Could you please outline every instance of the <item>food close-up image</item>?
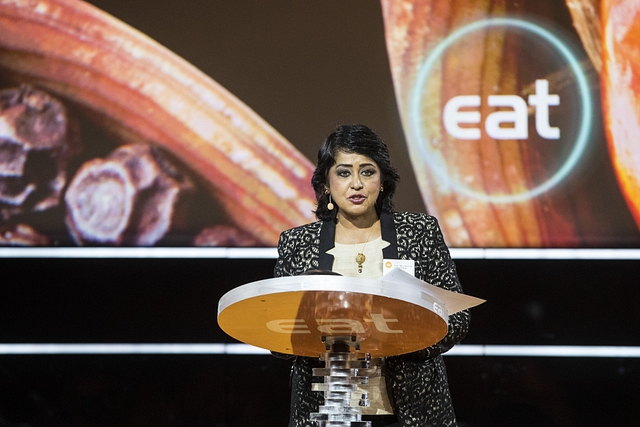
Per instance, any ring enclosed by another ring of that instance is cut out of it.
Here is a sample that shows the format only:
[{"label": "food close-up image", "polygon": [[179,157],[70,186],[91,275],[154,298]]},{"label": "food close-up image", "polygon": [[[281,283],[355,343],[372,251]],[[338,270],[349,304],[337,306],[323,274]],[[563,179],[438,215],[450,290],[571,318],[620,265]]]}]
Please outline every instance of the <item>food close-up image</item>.
[{"label": "food close-up image", "polygon": [[[457,3],[420,1],[410,2],[383,1],[387,44],[398,103],[416,177],[426,206],[441,219],[447,237],[455,246],[504,247],[579,247],[592,244],[596,233],[612,234],[617,215],[613,208],[602,217],[602,203],[608,203],[606,194],[621,192],[609,169],[614,164],[619,181],[632,210],[639,193],[630,183],[637,182],[638,170],[632,166],[640,151],[620,140],[634,131],[626,127],[638,121],[638,109],[622,104],[612,120],[607,96],[600,103],[601,81],[604,91],[617,90],[634,100],[633,91],[619,79],[612,81],[606,52],[604,70],[601,57],[608,36],[605,28],[612,27],[620,34],[620,25],[610,24],[609,9],[617,10],[628,21],[624,28],[632,32],[634,2],[604,2],[592,1],[567,1],[567,16],[561,17],[559,2],[505,2],[487,1]],[[634,57],[628,42],[617,44],[620,56]],[[633,80],[633,61],[628,59],[620,72]],[[559,23],[565,20],[579,35],[571,37]],[[625,155],[615,148],[625,145]],[[603,118],[607,132],[606,140],[603,131]],[[625,101],[614,95],[618,104]]]},{"label": "food close-up image", "polygon": [[[340,121],[334,108],[322,108],[316,93],[342,92],[355,83],[315,71],[332,54],[323,47],[331,38],[286,38],[287,26],[277,25],[265,32],[273,37],[264,44],[286,41],[281,51],[266,52],[258,43],[263,27],[240,28],[231,21],[217,32],[203,33],[201,57],[237,55],[239,71],[228,61],[210,59],[192,62],[194,53],[172,40],[172,28],[160,33],[133,8],[75,0],[46,0],[34,2],[0,2],[0,123],[0,244],[26,246],[166,246],[274,247],[281,230],[313,220],[316,201],[309,184],[314,161],[312,128],[300,130],[302,122],[326,128]],[[382,130],[393,137],[390,145],[410,185],[397,204],[438,216],[446,239],[455,248],[525,248],[637,247],[640,243],[637,129],[637,7],[633,1],[568,0],[564,2],[383,0],[372,9],[380,13],[370,48],[380,55],[373,69],[362,63],[368,80],[385,102],[362,101],[371,112],[348,113],[355,118],[383,116]],[[344,50],[362,48],[355,34]],[[298,98],[297,85],[310,90]],[[285,25],[297,18],[279,17]],[[206,20],[223,20],[215,13]],[[275,81],[289,92],[268,84]],[[321,15],[313,21],[322,26]]]},{"label": "food close-up image", "polygon": [[[204,224],[200,231],[191,230],[192,240],[177,241],[181,245],[248,246],[274,246],[280,230],[312,218],[313,198],[308,185],[312,164],[268,124],[228,91],[161,45],[95,7],[80,1],[50,1],[33,3],[3,2],[0,6],[2,35],[1,78],[18,86],[5,88],[2,97],[2,185],[3,241],[29,244],[21,230],[32,228],[15,217],[24,211],[39,212],[61,205],[68,230],[77,245],[153,245],[184,223],[189,195],[196,185],[224,222]],[[74,134],[73,122],[84,121],[102,134],[103,148],[93,135]],[[49,182],[31,171],[57,167]],[[24,126],[34,127],[55,141],[42,141]],[[69,165],[73,156],[87,160],[74,171]],[[83,146],[85,153],[106,153],[93,159],[77,153]],[[48,239],[34,231],[32,244]],[[50,157],[55,165],[43,165],[38,157]],[[49,187],[45,200],[34,200]],[[49,129],[40,129],[42,124],[50,122]]]}]

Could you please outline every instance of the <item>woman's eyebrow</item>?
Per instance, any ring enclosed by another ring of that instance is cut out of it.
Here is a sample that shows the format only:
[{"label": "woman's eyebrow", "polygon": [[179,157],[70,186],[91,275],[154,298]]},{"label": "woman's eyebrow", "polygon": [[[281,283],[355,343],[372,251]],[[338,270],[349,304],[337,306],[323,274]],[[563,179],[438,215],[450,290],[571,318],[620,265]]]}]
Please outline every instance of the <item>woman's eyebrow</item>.
[{"label": "woman's eyebrow", "polygon": [[[362,163],[358,166],[361,168],[366,167],[375,167],[377,166],[373,163]],[[339,167],[343,167],[352,168],[354,164],[350,164],[342,163],[341,164],[337,164],[334,166]]]}]

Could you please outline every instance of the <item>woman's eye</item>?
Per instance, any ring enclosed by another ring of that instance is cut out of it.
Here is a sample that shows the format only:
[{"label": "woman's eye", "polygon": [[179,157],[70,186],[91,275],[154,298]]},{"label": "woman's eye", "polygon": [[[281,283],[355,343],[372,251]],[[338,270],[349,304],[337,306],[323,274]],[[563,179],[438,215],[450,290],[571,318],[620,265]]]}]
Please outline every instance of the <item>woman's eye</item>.
[{"label": "woman's eye", "polygon": [[337,175],[341,177],[348,177],[350,174],[350,172],[346,170],[339,170],[338,172],[337,170]]},{"label": "woman's eye", "polygon": [[375,174],[375,170],[367,169],[364,170],[360,173],[365,176],[371,176]]}]

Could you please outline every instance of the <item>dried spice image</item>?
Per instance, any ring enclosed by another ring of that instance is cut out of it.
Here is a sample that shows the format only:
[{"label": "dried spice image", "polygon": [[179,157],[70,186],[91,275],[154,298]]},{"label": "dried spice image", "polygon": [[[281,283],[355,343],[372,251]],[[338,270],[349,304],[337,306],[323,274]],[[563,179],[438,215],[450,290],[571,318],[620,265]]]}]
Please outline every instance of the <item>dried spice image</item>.
[{"label": "dried spice image", "polygon": [[42,246],[49,245],[50,241],[48,237],[40,233],[28,225],[20,223],[14,223],[12,224],[5,224],[0,227],[0,246]]},{"label": "dried spice image", "polygon": [[[0,76],[12,84],[27,83],[58,98],[114,136],[120,144],[143,143],[159,147],[177,159],[203,184],[225,217],[225,226],[238,229],[230,234],[247,235],[259,245],[274,246],[281,230],[312,220],[315,201],[309,182],[313,168],[311,163],[281,135],[247,106],[209,77],[150,38],[89,4],[76,0],[46,0],[38,2],[0,1]],[[67,220],[77,242],[134,242],[132,244],[152,244],[156,237],[142,238],[104,237],[98,232],[87,240],[77,220]],[[170,204],[166,194],[154,198],[159,204]],[[81,209],[75,197],[66,203],[74,209]],[[71,218],[84,217],[72,209]],[[84,178],[91,174],[83,170]]]},{"label": "dried spice image", "polygon": [[58,205],[63,190],[67,182],[67,165],[80,152],[81,148],[77,127],[68,116],[65,108],[61,103],[44,92],[29,86],[24,86],[0,90],[0,218],[4,223],[27,212],[41,212]]},{"label": "dried spice image", "polygon": [[194,186],[190,179],[176,168],[158,149],[146,144],[131,144],[122,146],[115,150],[105,159],[94,159],[84,163],[72,180],[65,194],[66,210],[66,223],[76,243],[81,245],[90,244],[151,246],[156,243],[185,216],[188,205],[187,199]]},{"label": "dried spice image", "polygon": [[68,119],[64,106],[44,92],[27,86],[16,88],[0,90],[0,212],[3,219],[7,219],[14,215],[27,211],[42,211],[57,205],[62,191],[67,181],[66,167],[72,157],[78,153],[80,147],[77,133]]}]

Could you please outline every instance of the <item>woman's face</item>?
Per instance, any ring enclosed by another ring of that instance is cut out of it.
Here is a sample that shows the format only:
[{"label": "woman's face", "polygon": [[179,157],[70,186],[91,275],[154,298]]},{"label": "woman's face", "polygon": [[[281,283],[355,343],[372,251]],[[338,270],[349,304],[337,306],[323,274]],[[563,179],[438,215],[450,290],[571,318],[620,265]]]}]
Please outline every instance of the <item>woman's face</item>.
[{"label": "woman's face", "polygon": [[380,192],[382,179],[380,170],[375,161],[364,155],[339,151],[336,156],[336,162],[329,170],[328,182],[330,193],[334,203],[339,207],[339,215],[352,219],[372,215],[376,216],[375,205]]}]

